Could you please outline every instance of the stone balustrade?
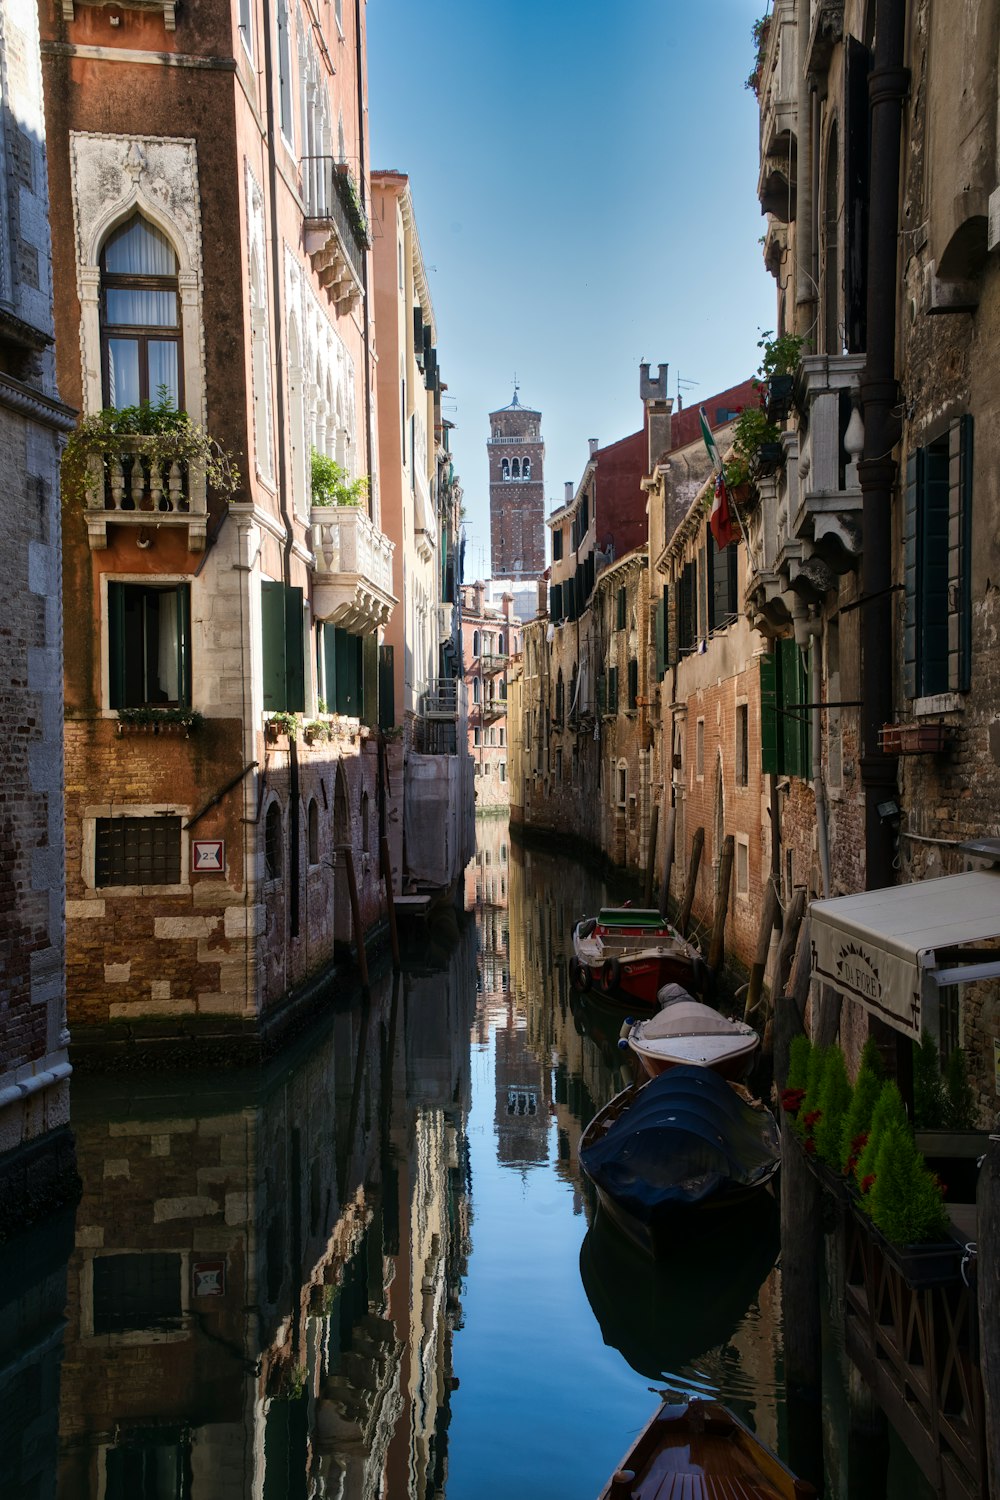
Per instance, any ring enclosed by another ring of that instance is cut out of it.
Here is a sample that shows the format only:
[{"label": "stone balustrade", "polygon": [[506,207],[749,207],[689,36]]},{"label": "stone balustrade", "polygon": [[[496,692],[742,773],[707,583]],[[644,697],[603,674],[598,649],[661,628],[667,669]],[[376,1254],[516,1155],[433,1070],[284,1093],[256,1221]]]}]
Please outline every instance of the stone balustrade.
[{"label": "stone balustrade", "polygon": [[392,591],[392,561],[394,543],[379,530],[360,506],[313,507],[311,514],[311,538],[314,561],[313,610],[315,618],[358,633],[366,633],[388,622],[396,601]]},{"label": "stone balustrade", "polygon": [[163,444],[163,438],[137,435],[119,440],[121,450],[115,454],[93,455],[88,460],[86,515],[90,546],[97,551],[106,547],[108,522],[144,527],[172,524],[187,525],[190,551],[204,550],[207,528],[206,480],[203,466],[180,457],[168,462],[156,452]]}]

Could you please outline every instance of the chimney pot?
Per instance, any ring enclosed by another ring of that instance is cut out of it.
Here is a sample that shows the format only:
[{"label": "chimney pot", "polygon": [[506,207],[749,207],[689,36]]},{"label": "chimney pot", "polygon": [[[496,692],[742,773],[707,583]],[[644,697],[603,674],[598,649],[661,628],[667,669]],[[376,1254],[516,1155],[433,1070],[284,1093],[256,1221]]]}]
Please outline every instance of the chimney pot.
[{"label": "chimney pot", "polygon": [[590,457],[594,457],[597,451],[599,444],[599,440],[593,437],[588,439]]},{"label": "chimney pot", "polygon": [[569,503],[573,501],[575,487],[573,481],[564,481],[564,495],[565,503]]}]

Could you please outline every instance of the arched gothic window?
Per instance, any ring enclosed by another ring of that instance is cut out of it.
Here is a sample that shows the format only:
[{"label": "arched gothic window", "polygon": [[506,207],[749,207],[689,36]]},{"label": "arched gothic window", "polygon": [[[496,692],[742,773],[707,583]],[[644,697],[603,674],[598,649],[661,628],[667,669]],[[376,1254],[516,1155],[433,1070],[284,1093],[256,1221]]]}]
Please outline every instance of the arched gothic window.
[{"label": "arched gothic window", "polygon": [[316,798],[311,798],[308,806],[307,827],[308,863],[313,866],[319,864],[319,829],[318,806]]},{"label": "arched gothic window", "polygon": [[282,836],[280,807],[277,802],[272,802],[267,811],[265,822],[265,878],[273,880],[280,878],[282,867]]},{"label": "arched gothic window", "polygon": [[149,401],[156,403],[164,394],[174,407],[181,409],[183,394],[177,258],[167,236],[137,212],[107,238],[101,256],[101,334],[104,396],[107,406],[119,409]]},{"label": "arched gothic window", "polygon": [[520,478],[520,460],[515,457],[512,462],[511,467],[511,477],[514,481]]},{"label": "arched gothic window", "polygon": [[529,458],[525,458],[523,462],[522,471],[522,478],[526,480],[530,479],[531,471],[531,462]]},{"label": "arched gothic window", "polygon": [[507,482],[510,478],[510,467],[508,459],[504,458],[501,463],[501,480]]}]

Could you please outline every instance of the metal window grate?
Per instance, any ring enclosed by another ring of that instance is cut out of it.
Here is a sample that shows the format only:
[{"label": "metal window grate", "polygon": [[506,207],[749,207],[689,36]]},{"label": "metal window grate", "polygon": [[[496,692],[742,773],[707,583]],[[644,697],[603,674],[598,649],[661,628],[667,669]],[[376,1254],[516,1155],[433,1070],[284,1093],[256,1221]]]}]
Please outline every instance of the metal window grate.
[{"label": "metal window grate", "polygon": [[182,1259],[178,1253],[150,1252],[96,1256],[93,1265],[93,1325],[95,1334],[177,1325],[181,1316],[180,1280]]},{"label": "metal window grate", "polygon": [[100,818],[96,820],[95,881],[97,887],[116,886],[179,884],[181,876],[180,816],[155,816],[143,818]]}]

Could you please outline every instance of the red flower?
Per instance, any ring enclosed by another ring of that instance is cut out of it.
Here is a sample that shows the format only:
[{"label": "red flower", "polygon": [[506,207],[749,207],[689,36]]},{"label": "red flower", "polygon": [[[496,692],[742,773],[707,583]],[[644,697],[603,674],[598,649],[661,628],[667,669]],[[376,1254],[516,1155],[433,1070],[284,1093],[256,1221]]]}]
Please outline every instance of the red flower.
[{"label": "red flower", "polygon": [[785,1111],[793,1114],[797,1112],[805,1095],[805,1088],[787,1088],[782,1091],[781,1098],[781,1106]]},{"label": "red flower", "polygon": [[803,1124],[807,1130],[811,1130],[822,1115],[822,1110],[817,1108],[808,1112],[803,1118]]},{"label": "red flower", "polygon": [[868,1142],[868,1132],[861,1132],[851,1140],[851,1152],[857,1157]]},{"label": "red flower", "polygon": [[871,1189],[875,1181],[875,1174],[867,1174],[862,1180],[860,1184],[861,1192],[867,1194]]},{"label": "red flower", "polygon": [[805,1141],[804,1146],[805,1152],[811,1155],[816,1153],[816,1142],[811,1138],[809,1138]]}]

